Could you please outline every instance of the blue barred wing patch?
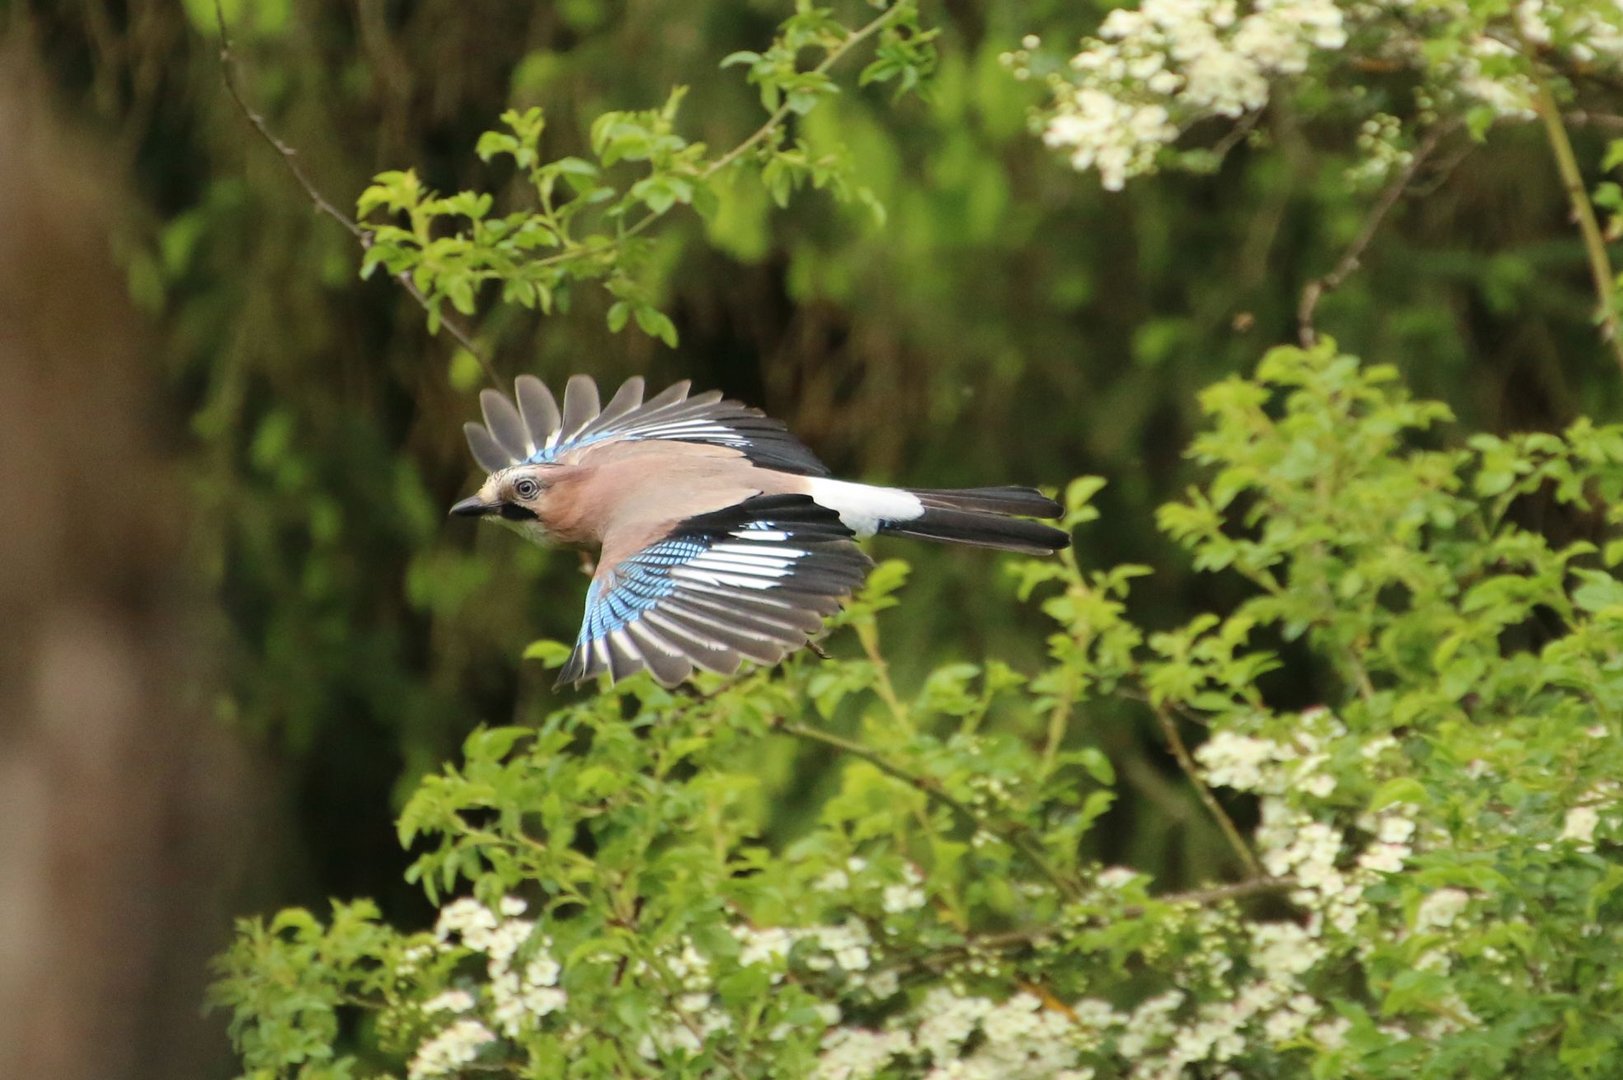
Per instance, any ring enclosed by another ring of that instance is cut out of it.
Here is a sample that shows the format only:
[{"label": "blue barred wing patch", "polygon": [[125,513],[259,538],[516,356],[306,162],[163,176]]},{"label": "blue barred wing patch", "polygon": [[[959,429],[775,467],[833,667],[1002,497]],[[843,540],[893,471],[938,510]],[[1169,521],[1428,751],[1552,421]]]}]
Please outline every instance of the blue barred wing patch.
[{"label": "blue barred wing patch", "polygon": [[644,380],[639,376],[625,381],[606,406],[601,406],[596,382],[584,375],[572,376],[566,385],[562,409],[541,381],[527,374],[516,379],[514,399],[490,389],[479,395],[485,423],[463,425],[474,459],[490,473],[518,464],[554,464],[571,452],[605,442],[663,440],[729,446],[759,465],[806,475],[828,475],[824,465],[779,422],[740,402],[725,400],[718,390],[689,396],[689,382],[680,382],[644,401]]},{"label": "blue barred wing patch", "polygon": [[580,640],[598,638],[623,628],[676,589],[676,581],[670,574],[671,569],[695,559],[707,550],[704,542],[689,537],[660,541],[619,564],[615,569],[612,585],[605,590],[603,580],[594,580],[588,588],[585,619]]},{"label": "blue barred wing patch", "polygon": [[561,685],[605,673],[614,681],[646,668],[667,687],[688,678],[695,667],[730,674],[746,659],[772,664],[807,641],[862,581],[871,565],[836,514],[803,495],[759,496],[726,510],[687,519],[668,535],[599,572],[588,591],[586,609],[576,647],[560,675]]}]

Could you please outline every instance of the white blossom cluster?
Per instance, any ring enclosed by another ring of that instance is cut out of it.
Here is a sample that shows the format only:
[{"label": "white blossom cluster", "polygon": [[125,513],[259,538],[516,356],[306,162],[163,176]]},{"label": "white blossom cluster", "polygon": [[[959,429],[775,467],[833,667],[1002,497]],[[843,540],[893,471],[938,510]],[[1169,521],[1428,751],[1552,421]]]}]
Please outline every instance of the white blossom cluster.
[{"label": "white blossom cluster", "polygon": [[[1559,49],[1584,68],[1623,70],[1623,9],[1614,3],[1597,3],[1586,0],[1518,0],[1513,9],[1514,34],[1488,29],[1468,36],[1451,72],[1462,95],[1487,106],[1500,118],[1528,120],[1535,116],[1536,83],[1514,63],[1527,46]],[[1470,8],[1460,0],[1441,8],[1434,4],[1423,8],[1423,0],[1406,0],[1406,6],[1423,9],[1435,20],[1440,13],[1460,22],[1470,17]]]},{"label": "white blossom cluster", "polygon": [[1346,735],[1345,726],[1326,710],[1319,708],[1303,711],[1288,741],[1280,741],[1227,730],[1217,731],[1193,753],[1208,783],[1238,791],[1267,795],[1280,795],[1293,790],[1322,800],[1333,793],[1337,782],[1326,769],[1329,760],[1327,746]]},{"label": "white blossom cluster", "polygon": [[[1209,784],[1260,795],[1260,821],[1254,837],[1261,863],[1272,876],[1295,878],[1294,900],[1339,933],[1349,933],[1367,912],[1363,892],[1387,875],[1400,871],[1412,853],[1416,827],[1411,808],[1398,803],[1362,817],[1357,823],[1359,831],[1371,837],[1360,849],[1348,832],[1310,809],[1335,793],[1337,782],[1329,769],[1331,750],[1348,735],[1344,724],[1327,710],[1315,707],[1298,715],[1288,739],[1278,740],[1221,729],[1193,753]],[[1388,737],[1366,741],[1360,754],[1372,766],[1396,747],[1395,741]]]},{"label": "white blossom cluster", "polygon": [[697,1054],[713,1036],[732,1030],[733,1022],[729,1013],[715,1006],[713,961],[685,936],[673,950],[657,958],[655,971],[645,960],[632,965],[632,972],[669,991],[674,981],[675,989],[668,1016],[640,1040],[637,1051],[640,1056],[651,1061],[674,1053]]},{"label": "white blossom cluster", "polygon": [[[1240,1076],[1239,1059],[1265,1045],[1283,1051],[1314,1045],[1331,1050],[1342,1043],[1347,1027],[1306,984],[1306,979],[1330,954],[1311,927],[1288,922],[1261,923],[1239,926],[1222,913],[1202,910],[1193,919],[1212,952],[1204,965],[1208,982],[1201,988],[1189,979],[1190,988],[1204,991],[1198,996],[1190,990],[1175,987],[1146,999],[1126,1015],[1097,1002],[1090,1026],[1113,1035],[1116,1054],[1128,1063],[1131,1077],[1147,1080],[1182,1080],[1192,1067],[1215,1066],[1210,1075]],[[1231,947],[1246,958],[1246,970],[1234,978]]]},{"label": "white blossom cluster", "polygon": [[[1278,82],[1303,75],[1316,60],[1332,61],[1348,51],[1350,39],[1368,45],[1370,62],[1401,64],[1424,74],[1426,86],[1417,99],[1424,117],[1446,103],[1485,106],[1496,119],[1526,119],[1534,116],[1536,85],[1523,66],[1527,46],[1560,52],[1580,68],[1623,71],[1623,6],[1609,0],[1518,0],[1509,20],[1495,20],[1467,0],[1394,0],[1390,3],[1338,0],[1140,0],[1137,6],[1111,10],[1094,37],[1084,39],[1065,72],[1049,75],[1052,103],[1042,132],[1046,144],[1067,154],[1074,169],[1097,172],[1105,189],[1120,190],[1130,178],[1154,171],[1160,157],[1193,123],[1214,118],[1237,119],[1265,108]],[[1377,130],[1363,129],[1359,148],[1384,155],[1355,169],[1354,180],[1389,171],[1404,152],[1378,113]],[[1021,48],[1002,57],[1018,78],[1030,78],[1040,40],[1028,35]]]},{"label": "white blossom cluster", "polygon": [[[1314,991],[1308,980],[1333,957],[1325,931],[1363,913],[1363,892],[1379,872],[1351,858],[1352,846],[1343,833],[1300,812],[1280,794],[1264,797],[1265,825],[1258,849],[1272,872],[1294,874],[1302,884],[1297,898],[1310,913],[1307,921],[1246,924],[1224,907],[1190,909],[1186,917],[1204,947],[1180,965],[1176,986],[1123,1010],[1094,997],[1063,1004],[1022,992],[1000,1001],[937,985],[915,1007],[877,1029],[851,1025],[832,1027],[825,1033],[816,1076],[821,1080],[864,1080],[884,1072],[944,1080],[1088,1080],[1097,1068],[1146,1080],[1182,1080],[1191,1068],[1239,1069],[1245,1056],[1264,1046],[1283,1051],[1339,1046],[1349,1026]],[[1332,743],[1347,732],[1326,710],[1312,710],[1301,718],[1300,729],[1287,743],[1241,735],[1213,738],[1203,759],[1213,779],[1260,792],[1333,792],[1335,784],[1323,782]],[[1365,853],[1376,866],[1404,857],[1414,823],[1397,811],[1381,815]],[[763,957],[783,957],[799,932],[751,931],[740,938]],[[1140,874],[1115,866],[1095,874],[1092,887],[1103,893],[1138,885]],[[1453,898],[1444,896],[1427,914],[1441,919]],[[1378,740],[1374,754],[1383,754],[1392,740]]]},{"label": "white blossom cluster", "polygon": [[[807,971],[842,975],[850,988],[864,990],[876,1000],[894,995],[899,985],[894,971],[876,969],[873,937],[866,924],[852,916],[838,923],[797,927],[735,925],[731,931],[740,944],[739,963],[743,966],[767,965],[772,983],[782,982],[788,970],[792,951],[801,944],[800,959]],[[887,916],[905,916],[925,907],[927,900],[923,875],[912,865],[904,865],[899,878],[882,885],[873,880],[867,860],[853,856],[842,866],[826,872],[811,885],[815,892],[841,894],[852,888],[854,880],[866,877],[865,885],[879,886],[881,908]]]},{"label": "white blossom cluster", "polygon": [[[1259,0],[1245,13],[1235,0],[1143,0],[1138,8],[1116,8],[1070,62],[1071,77],[1052,80],[1057,104],[1043,134],[1048,146],[1064,150],[1077,170],[1097,170],[1106,189],[1121,190],[1127,179],[1153,170],[1158,152],[1172,144],[1187,125],[1208,117],[1238,118],[1267,104],[1270,79],[1303,72],[1315,50],[1338,50],[1347,41],[1340,9],[1333,0]],[[1018,76],[1027,71],[1026,61],[1038,42],[1028,37],[1025,49],[1006,58]]]},{"label": "white blossom cluster", "polygon": [[[853,917],[836,924],[790,927],[735,925],[731,931],[740,944],[739,963],[743,966],[765,965],[770,969],[769,977],[774,984],[782,982],[788,971],[791,951],[798,945],[804,946],[799,954],[806,971],[838,975],[849,990],[863,990],[874,999],[888,998],[898,990],[899,982],[895,971],[876,969],[873,938],[865,924]],[[892,907],[891,900],[911,905],[916,898],[922,905],[922,891],[915,885],[887,886],[887,911]],[[908,890],[904,896],[893,893],[894,889]]]},{"label": "white blossom cluster", "polygon": [[1565,814],[1559,840],[1571,842],[1579,851],[1594,851],[1596,832],[1608,818],[1614,827],[1620,811],[1623,811],[1623,785],[1611,780],[1604,780],[1591,786]]},{"label": "white blossom cluster", "polygon": [[[927,899],[923,887],[924,878],[917,868],[909,864],[903,867],[900,880],[883,886],[883,907],[888,914],[903,914],[923,907]],[[823,874],[812,886],[815,891],[827,893],[844,893],[852,887],[854,880],[869,874],[868,860],[855,856],[848,859],[843,868],[838,867]]]},{"label": "white blossom cluster", "polygon": [[[449,1076],[475,1062],[486,1048],[504,1038],[518,1042],[568,1005],[569,995],[559,984],[563,972],[549,939],[525,913],[524,901],[506,896],[493,908],[471,898],[456,899],[441,909],[431,943],[410,948],[397,969],[404,975],[420,969],[435,955],[475,956],[484,959],[484,978],[455,984],[423,1002],[421,1012],[435,1028],[420,1042],[408,1068],[409,1080]],[[765,966],[772,984],[784,983],[793,961],[802,971],[834,979],[842,992],[875,1002],[890,999],[901,989],[897,970],[881,968],[874,936],[865,921],[850,915],[837,922],[794,927],[733,925],[740,967]],[[733,1030],[733,1019],[715,997],[716,961],[685,936],[659,955],[629,964],[631,976],[671,992],[668,1014],[654,1023],[635,1050],[646,1060],[698,1053],[713,1036]],[[854,858],[813,885],[822,892],[844,891],[859,877],[876,892],[885,917],[904,917],[927,905],[923,874],[909,864],[897,874],[877,875],[862,858]],[[839,1007],[827,1003],[824,1018],[830,1026],[840,1022]],[[852,1034],[846,1054],[859,1054],[865,1037]],[[770,1037],[784,1039],[790,1031],[780,1027]]]},{"label": "white blossom cluster", "polygon": [[567,993],[557,986],[562,969],[550,951],[551,941],[544,936],[536,937],[534,921],[522,917],[527,905],[517,897],[505,897],[494,910],[468,897],[454,901],[442,908],[434,931],[434,947],[420,948],[401,967],[410,970],[434,951],[463,950],[486,957],[486,981],[478,988],[453,987],[424,1002],[423,1012],[432,1018],[449,1013],[451,1021],[420,1044],[408,1067],[409,1080],[451,1075],[475,1060],[481,1049],[501,1036],[516,1040],[534,1029],[544,1018],[567,1005]]},{"label": "white blossom cluster", "polygon": [[463,1018],[455,1021],[422,1043],[408,1066],[408,1076],[411,1080],[449,1075],[474,1062],[482,1048],[496,1040],[496,1036],[479,1020]]},{"label": "white blossom cluster", "polygon": [[[1035,995],[1023,991],[999,1003],[983,997],[961,995],[944,987],[934,987],[915,1009],[883,1030],[848,1027],[832,1028],[826,1033],[816,1073],[817,1080],[865,1080],[901,1062],[928,1080],[1091,1080],[1094,1070],[1077,1064],[1079,1053],[1097,1038],[1077,1011],[1046,1007]],[[1092,1003],[1114,1017],[1107,1005]]]}]

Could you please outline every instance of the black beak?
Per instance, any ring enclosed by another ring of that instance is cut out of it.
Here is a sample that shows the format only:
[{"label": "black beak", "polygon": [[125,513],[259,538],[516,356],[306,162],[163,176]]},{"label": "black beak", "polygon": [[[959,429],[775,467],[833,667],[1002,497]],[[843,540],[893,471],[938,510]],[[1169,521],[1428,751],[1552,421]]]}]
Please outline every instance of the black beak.
[{"label": "black beak", "polygon": [[492,514],[499,510],[499,504],[494,505],[485,503],[477,496],[473,496],[455,503],[449,510],[449,515],[458,516],[476,517]]}]

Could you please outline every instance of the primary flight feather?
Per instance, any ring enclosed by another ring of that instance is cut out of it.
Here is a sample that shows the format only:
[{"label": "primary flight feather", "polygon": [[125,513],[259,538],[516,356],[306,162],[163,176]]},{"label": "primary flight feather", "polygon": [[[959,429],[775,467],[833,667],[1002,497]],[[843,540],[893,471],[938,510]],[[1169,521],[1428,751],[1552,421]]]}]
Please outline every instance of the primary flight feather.
[{"label": "primary flight feather", "polygon": [[676,685],[698,668],[731,675],[745,658],[769,665],[807,642],[861,583],[872,564],[853,540],[882,532],[1038,554],[1052,553],[1070,544],[1065,532],[1014,515],[1057,518],[1062,508],[1035,489],[1013,486],[956,490],[900,489],[837,480],[780,422],[714,391],[690,396],[683,381],[644,401],[643,378],[625,381],[605,407],[592,378],[578,374],[568,381],[561,406],[538,378],[520,376],[512,399],[492,389],[480,394],[484,424],[469,422],[464,429],[475,460],[489,473],[478,493],[453,505],[452,514],[497,517],[537,541],[600,548],[579,637],[558,681],[564,685],[606,673],[613,681],[646,669],[664,686]]}]

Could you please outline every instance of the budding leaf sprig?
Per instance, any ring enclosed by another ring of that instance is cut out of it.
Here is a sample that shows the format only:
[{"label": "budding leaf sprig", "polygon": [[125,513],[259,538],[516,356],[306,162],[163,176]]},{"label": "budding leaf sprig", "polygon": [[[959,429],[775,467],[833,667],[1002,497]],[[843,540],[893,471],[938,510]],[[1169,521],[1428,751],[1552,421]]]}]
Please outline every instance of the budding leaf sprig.
[{"label": "budding leaf sprig", "polygon": [[[465,316],[475,316],[487,291],[496,290],[501,302],[548,314],[568,306],[574,287],[598,282],[612,298],[606,321],[615,333],[634,322],[643,333],[675,346],[677,327],[658,307],[647,273],[650,227],[678,207],[691,206],[706,219],[714,218],[725,196],[725,175],[735,168],[753,168],[779,207],[806,185],[881,210],[870,191],[858,183],[847,157],[817,150],[792,135],[793,119],[805,116],[841,91],[830,71],[864,42],[874,41],[875,57],[859,74],[858,84],[895,83],[899,94],[917,88],[934,67],[933,30],[922,28],[915,0],[897,0],[854,29],[835,19],[831,10],[801,0],[765,52],[737,52],[723,59],[722,67],[742,66],[768,114],[760,128],[718,156],[682,135],[678,119],[686,88],[675,87],[659,109],[605,112],[590,127],[591,160],[574,155],[549,160],[544,154],[545,114],[537,107],[502,114],[502,128],[482,135],[475,148],[480,159],[511,158],[534,198],[533,205],[497,214],[493,195],[470,190],[443,196],[427,188],[412,169],[381,172],[358,199],[357,211],[366,246],[361,272],[405,276],[426,299],[429,329],[439,330],[446,305]],[[820,57],[808,68],[803,58],[809,53]]]}]

